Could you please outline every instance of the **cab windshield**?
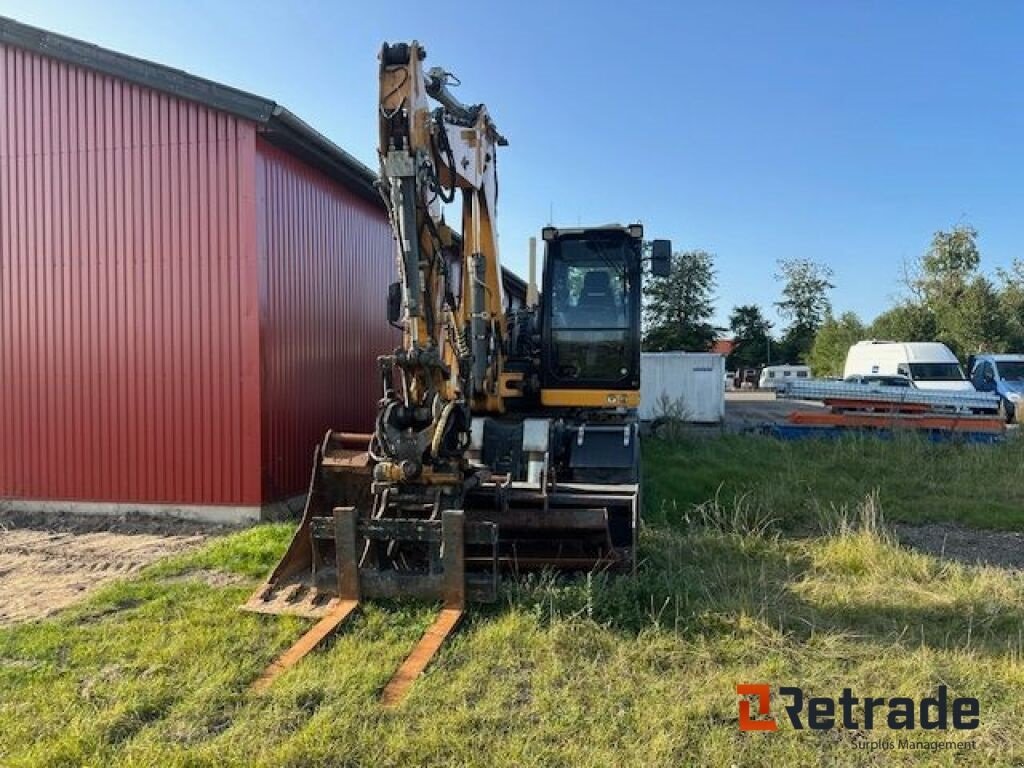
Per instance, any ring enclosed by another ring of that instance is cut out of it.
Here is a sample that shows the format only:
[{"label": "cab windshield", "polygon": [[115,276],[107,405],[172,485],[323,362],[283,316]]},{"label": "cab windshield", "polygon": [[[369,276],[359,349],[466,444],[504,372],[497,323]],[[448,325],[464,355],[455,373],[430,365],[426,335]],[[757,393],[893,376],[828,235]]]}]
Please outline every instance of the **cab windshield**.
[{"label": "cab windshield", "polygon": [[1000,378],[1003,380],[1014,381],[1024,381],[1024,361],[1000,361],[996,363]]},{"label": "cab windshield", "polygon": [[916,381],[964,381],[964,375],[958,363],[910,363],[909,366],[912,377]]},{"label": "cab windshield", "polygon": [[604,238],[600,239],[563,239],[554,254],[551,276],[552,373],[560,380],[614,382],[628,376],[632,341],[630,330],[635,301],[634,276],[631,266],[632,244],[629,240]]}]

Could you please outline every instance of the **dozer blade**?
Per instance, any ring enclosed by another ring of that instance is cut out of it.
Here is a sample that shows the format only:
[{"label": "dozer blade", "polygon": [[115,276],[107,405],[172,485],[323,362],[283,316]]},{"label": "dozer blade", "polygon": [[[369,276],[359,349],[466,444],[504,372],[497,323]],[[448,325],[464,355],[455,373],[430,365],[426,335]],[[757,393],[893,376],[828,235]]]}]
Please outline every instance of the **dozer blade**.
[{"label": "dozer blade", "polygon": [[[469,495],[466,501],[466,518],[468,522],[488,521],[497,524],[499,531],[498,565],[501,570],[515,572],[534,570],[579,571],[604,570],[627,572],[635,570],[637,529],[639,522],[639,486],[634,484],[558,484],[544,492],[526,485],[485,483]],[[490,555],[470,546],[467,550],[467,568],[474,569]]]}]

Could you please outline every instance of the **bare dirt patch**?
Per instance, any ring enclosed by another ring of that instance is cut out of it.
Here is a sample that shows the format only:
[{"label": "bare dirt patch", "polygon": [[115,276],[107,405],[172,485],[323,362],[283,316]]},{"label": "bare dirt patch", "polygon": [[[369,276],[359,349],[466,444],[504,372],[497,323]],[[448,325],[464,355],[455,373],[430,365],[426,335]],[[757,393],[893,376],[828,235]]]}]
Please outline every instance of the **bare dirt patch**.
[{"label": "bare dirt patch", "polygon": [[135,517],[113,518],[42,514],[0,513],[0,626],[47,616],[80,599],[105,583],[131,575],[156,560],[197,547],[210,537],[230,531],[228,527],[205,525],[189,521]]},{"label": "bare dirt patch", "polygon": [[931,523],[920,525],[899,524],[894,526],[899,539],[903,544],[936,556],[969,564],[982,564],[1024,571],[1024,533],[1008,531],[996,531],[968,528],[949,523]]}]

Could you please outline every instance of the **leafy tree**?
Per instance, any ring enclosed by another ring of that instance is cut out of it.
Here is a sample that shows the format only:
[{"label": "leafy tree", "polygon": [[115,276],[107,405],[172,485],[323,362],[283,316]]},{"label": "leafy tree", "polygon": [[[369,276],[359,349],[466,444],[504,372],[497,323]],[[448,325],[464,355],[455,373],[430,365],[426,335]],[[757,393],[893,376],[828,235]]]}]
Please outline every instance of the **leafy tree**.
[{"label": "leafy tree", "polygon": [[895,306],[876,317],[869,330],[869,336],[879,340],[902,341],[934,341],[937,335],[937,321],[933,312],[921,304],[908,301]]},{"label": "leafy tree", "polygon": [[1004,344],[1007,350],[1014,351],[1024,351],[1024,261],[1015,258],[1009,269],[997,269],[997,275],[999,282],[998,290],[1000,309],[1001,314],[1005,321],[1004,336]]},{"label": "leafy tree", "polygon": [[766,319],[758,305],[740,305],[733,309],[729,319],[729,327],[733,335],[734,347],[727,360],[727,367],[732,370],[748,367],[755,367],[768,362],[772,356],[774,342],[771,337],[772,323]]},{"label": "leafy tree", "polygon": [[941,323],[938,339],[944,342],[960,357],[981,352],[998,352],[1006,350],[1008,322],[1003,312],[999,295],[993,283],[984,276],[976,275],[963,287],[955,303],[944,307],[939,317]]},{"label": "leafy tree", "polygon": [[784,282],[781,300],[775,303],[781,316],[789,320],[789,324],[785,330],[782,341],[783,353],[789,363],[803,362],[809,352],[818,329],[832,310],[828,292],[835,287],[831,280],[834,274],[829,266],[805,259],[790,259],[778,261],[779,271],[774,277]]},{"label": "leafy tree", "polygon": [[944,307],[958,300],[970,282],[980,263],[980,252],[977,245],[977,231],[968,224],[961,224],[948,231],[939,230],[933,236],[929,250],[920,260],[910,286],[916,296],[934,311],[939,312]]},{"label": "leafy tree", "polygon": [[[906,305],[898,317],[904,321],[912,321],[911,328],[893,328],[904,333],[911,331],[922,340],[940,340],[961,356],[982,351],[998,351],[1012,346],[1011,337],[1020,325],[1015,321],[1013,308],[1024,306],[1019,303],[1022,297],[1012,283],[1020,274],[1001,273],[1002,291],[978,271],[981,257],[977,242],[978,232],[968,224],[960,224],[948,231],[940,230],[934,234],[929,249],[918,261],[906,280],[914,299]],[[896,340],[919,340],[905,335]]]},{"label": "leafy tree", "polygon": [[651,351],[669,351],[676,350],[705,351],[711,347],[716,335],[716,329],[710,321],[714,311],[714,292],[716,284],[713,256],[701,249],[673,254],[670,274],[665,278],[648,277],[644,290],[645,301],[644,318],[645,322],[644,349]]},{"label": "leafy tree", "polygon": [[996,352],[1024,348],[1024,262],[1015,261],[1009,269],[997,271],[998,284],[978,272],[981,260],[976,230],[967,223],[935,232],[927,252],[913,263],[903,276],[911,297],[883,313],[872,324],[871,335],[875,338],[899,341],[942,341],[960,357],[979,352]]},{"label": "leafy tree", "polygon": [[819,328],[807,360],[815,376],[842,376],[849,347],[865,338],[865,327],[854,312],[845,312],[837,318],[829,315]]}]

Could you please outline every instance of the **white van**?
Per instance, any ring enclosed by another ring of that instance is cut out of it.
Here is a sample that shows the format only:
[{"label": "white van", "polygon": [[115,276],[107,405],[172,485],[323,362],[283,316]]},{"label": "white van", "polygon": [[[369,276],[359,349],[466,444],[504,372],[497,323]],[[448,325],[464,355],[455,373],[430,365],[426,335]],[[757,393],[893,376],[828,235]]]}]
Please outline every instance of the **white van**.
[{"label": "white van", "polygon": [[811,371],[807,365],[771,365],[762,369],[758,383],[758,389],[773,389],[781,383],[799,379],[810,379]]},{"label": "white van", "polygon": [[906,375],[918,389],[972,391],[973,387],[966,378],[957,358],[946,345],[936,342],[900,342],[868,340],[857,343],[850,347],[844,369],[844,378],[857,375]]}]

